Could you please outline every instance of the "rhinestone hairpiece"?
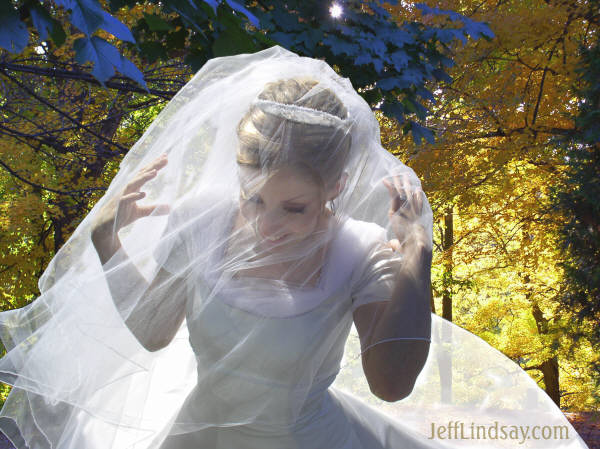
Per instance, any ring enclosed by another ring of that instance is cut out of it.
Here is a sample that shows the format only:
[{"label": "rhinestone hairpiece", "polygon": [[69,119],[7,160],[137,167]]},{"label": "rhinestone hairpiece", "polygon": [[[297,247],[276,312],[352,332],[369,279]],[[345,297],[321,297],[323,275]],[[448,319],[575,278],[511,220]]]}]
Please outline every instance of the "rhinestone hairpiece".
[{"label": "rhinestone hairpiece", "polygon": [[269,100],[257,99],[252,103],[258,106],[265,112],[294,122],[312,125],[317,125],[335,127],[344,129],[348,129],[351,123],[349,119],[342,119],[330,113],[296,105],[280,103]]}]

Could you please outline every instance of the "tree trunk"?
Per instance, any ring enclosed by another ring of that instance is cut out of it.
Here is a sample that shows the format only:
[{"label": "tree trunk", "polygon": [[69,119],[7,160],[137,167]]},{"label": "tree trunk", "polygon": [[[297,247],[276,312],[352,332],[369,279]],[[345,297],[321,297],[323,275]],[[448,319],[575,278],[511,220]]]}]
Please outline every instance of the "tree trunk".
[{"label": "tree trunk", "polygon": [[[538,368],[542,373],[546,392],[559,408],[560,406],[560,394],[559,371],[558,359],[555,354],[553,357],[542,362]],[[540,334],[549,334],[549,322],[544,316],[536,301],[532,303],[532,314],[536,322],[537,329]],[[525,276],[525,281],[529,283],[529,275]],[[531,293],[526,295],[529,300]]]},{"label": "tree trunk", "polygon": [[443,285],[442,306],[442,317],[449,321],[453,321],[452,310],[452,294],[453,264],[452,255],[453,249],[453,207],[449,205],[444,218],[444,230],[443,241],[444,263]]},{"label": "tree trunk", "polygon": [[[453,264],[452,259],[453,237],[453,207],[449,206],[446,211],[442,241],[442,246],[444,257],[444,268],[442,286],[442,317],[448,321],[452,321],[452,275]],[[440,377],[441,389],[441,403],[452,403],[452,397],[453,393],[452,384],[453,380],[451,376]],[[438,364],[440,373],[452,373],[452,352],[441,350],[438,356]],[[445,347],[452,348],[452,328],[444,326],[441,338],[443,343],[448,343]]]}]

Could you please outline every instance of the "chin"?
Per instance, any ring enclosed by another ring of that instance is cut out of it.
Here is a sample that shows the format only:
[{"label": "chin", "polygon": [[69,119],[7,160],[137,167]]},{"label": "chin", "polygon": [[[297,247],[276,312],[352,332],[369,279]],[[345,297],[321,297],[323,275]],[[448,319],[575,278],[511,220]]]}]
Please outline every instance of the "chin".
[{"label": "chin", "polygon": [[293,236],[289,234],[287,234],[277,239],[273,240],[266,238],[262,238],[262,243],[269,247],[276,247],[284,244],[288,242],[289,241],[293,240]]},{"label": "chin", "polygon": [[270,252],[293,251],[301,249],[306,247],[306,239],[310,237],[311,234],[305,235],[288,234],[280,239],[274,241],[268,240],[270,239],[261,238],[260,244],[265,250]]}]

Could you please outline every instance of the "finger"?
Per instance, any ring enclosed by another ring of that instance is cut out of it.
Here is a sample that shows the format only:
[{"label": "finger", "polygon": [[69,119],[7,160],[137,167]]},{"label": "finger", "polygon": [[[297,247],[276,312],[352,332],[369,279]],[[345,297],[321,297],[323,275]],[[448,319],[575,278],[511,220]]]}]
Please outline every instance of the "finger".
[{"label": "finger", "polygon": [[157,175],[157,169],[152,170],[147,172],[141,172],[125,187],[125,192],[128,193],[139,191],[142,186],[151,179]]},{"label": "finger", "polygon": [[409,178],[408,174],[404,174],[402,181],[403,188],[408,192],[409,192],[413,190],[412,185],[410,181],[410,176]]},{"label": "finger", "polygon": [[410,192],[409,186],[406,181],[407,176],[405,174],[401,174],[394,177],[394,187],[398,193],[397,193],[400,197],[407,198]]},{"label": "finger", "polygon": [[414,186],[411,183],[410,176],[406,173],[402,175],[401,184],[402,188],[405,193],[406,199],[409,207],[415,211],[419,211],[420,209],[419,204],[418,206],[419,197],[418,193],[420,189],[418,186]]},{"label": "finger", "polygon": [[170,213],[170,206],[167,204],[157,204],[153,205],[140,206],[138,209],[140,213],[145,216],[151,215],[153,216],[166,215]]},{"label": "finger", "polygon": [[390,207],[390,214],[392,214],[400,208],[400,203],[401,203],[399,198],[398,193],[392,184],[393,183],[388,180],[384,179],[383,182],[386,187],[387,188],[392,200]]},{"label": "finger", "polygon": [[166,153],[163,153],[163,154],[156,158],[143,168],[142,168],[141,172],[150,171],[155,169],[157,170],[165,166],[168,162],[168,158]]},{"label": "finger", "polygon": [[146,194],[145,192],[132,192],[121,197],[120,202],[123,204],[134,202],[143,198],[147,195]]},{"label": "finger", "polygon": [[158,171],[168,164],[168,157],[167,153],[164,153],[158,157],[147,166],[139,172],[133,182],[132,189],[128,189],[136,191],[140,189],[143,184],[157,175]]},{"label": "finger", "polygon": [[159,170],[168,164],[168,157],[166,153],[163,153],[162,155],[155,159],[151,165],[153,169]]},{"label": "finger", "polygon": [[419,214],[420,215],[421,215],[423,210],[424,204],[424,200],[425,196],[424,192],[420,189],[419,189],[416,196],[417,198],[417,205],[418,209],[417,210]]},{"label": "finger", "polygon": [[389,241],[388,244],[394,251],[399,251],[400,249],[400,243],[398,239],[393,239]]},{"label": "finger", "polygon": [[397,211],[405,206],[407,201],[409,197],[410,192],[405,188],[405,180],[404,182],[405,175],[398,175],[393,177],[394,183],[395,196],[394,207],[393,209]]},{"label": "finger", "polygon": [[398,177],[397,182],[397,187],[396,187],[403,197],[403,205],[406,206],[406,205],[410,206],[410,199],[412,192],[410,186],[410,182],[406,173],[404,173]]},{"label": "finger", "polygon": [[389,193],[392,198],[396,195],[396,191],[392,185],[389,180],[385,179],[381,180],[388,190]]},{"label": "finger", "polygon": [[406,197],[408,192],[405,188],[405,183],[404,181],[405,175],[403,174],[395,176],[394,177],[394,186],[397,192],[402,196]]}]

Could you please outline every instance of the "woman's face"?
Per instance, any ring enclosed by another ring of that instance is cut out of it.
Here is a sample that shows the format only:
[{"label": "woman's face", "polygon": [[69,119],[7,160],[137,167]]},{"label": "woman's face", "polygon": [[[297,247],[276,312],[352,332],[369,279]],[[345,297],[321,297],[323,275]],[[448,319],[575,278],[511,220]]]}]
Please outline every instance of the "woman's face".
[{"label": "woman's face", "polygon": [[327,192],[323,192],[320,186],[306,174],[296,169],[289,167],[285,167],[265,175],[256,169],[240,166],[240,196],[241,212],[245,219],[253,225],[259,240],[268,247],[282,247],[289,243],[297,242],[306,238],[323,227],[325,217],[324,204],[328,197]]}]

